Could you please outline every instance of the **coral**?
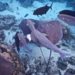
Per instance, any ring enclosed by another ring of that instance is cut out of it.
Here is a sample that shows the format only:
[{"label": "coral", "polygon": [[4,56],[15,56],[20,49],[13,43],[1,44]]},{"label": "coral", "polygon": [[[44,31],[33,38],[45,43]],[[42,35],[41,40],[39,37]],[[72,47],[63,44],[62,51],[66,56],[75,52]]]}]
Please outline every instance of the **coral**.
[{"label": "coral", "polygon": [[15,24],[15,17],[11,15],[0,15],[0,30],[6,29],[10,29],[11,26]]},{"label": "coral", "polygon": [[[26,75],[41,75],[39,74],[43,75],[47,74],[47,75],[51,74],[52,75],[57,75],[55,74],[60,75],[59,73],[59,69],[57,67],[53,62],[53,61],[52,59],[48,66],[48,71],[46,71],[46,66],[47,64],[43,61],[42,61],[41,57],[36,57],[38,58],[34,58],[32,61],[34,62],[29,62],[29,64],[28,62],[26,67],[25,65],[26,69]],[[26,58],[25,58],[24,61],[28,59]],[[27,64],[25,63],[23,63],[25,64]]]},{"label": "coral", "polygon": [[57,62],[58,69],[59,67],[61,70],[65,70],[66,69],[68,64],[67,63],[67,62],[63,60],[60,58],[59,58]]},{"label": "coral", "polygon": [[[0,44],[0,75],[20,75],[18,74],[25,75],[23,74],[24,72],[24,68],[16,52],[13,50],[7,47],[9,46],[2,44]],[[22,72],[23,72],[23,73],[22,74]]]},{"label": "coral", "polygon": [[68,61],[71,65],[75,65],[75,57],[73,56],[71,57],[70,57]]},{"label": "coral", "polygon": [[68,69],[67,69],[64,75],[75,75],[75,69],[70,68]]},{"label": "coral", "polygon": [[5,10],[9,7],[8,3],[4,3],[0,2],[0,11],[4,11]]},{"label": "coral", "polygon": [[5,35],[3,30],[0,30],[0,42],[4,40],[5,39]]}]

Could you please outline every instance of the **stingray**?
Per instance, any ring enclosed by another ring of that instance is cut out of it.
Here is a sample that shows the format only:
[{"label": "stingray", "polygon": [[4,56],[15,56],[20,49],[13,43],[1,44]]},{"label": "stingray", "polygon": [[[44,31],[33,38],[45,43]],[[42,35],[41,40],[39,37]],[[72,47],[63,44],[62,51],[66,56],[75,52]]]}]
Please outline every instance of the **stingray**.
[{"label": "stingray", "polygon": [[43,46],[56,52],[60,54],[60,56],[64,56],[68,54],[69,53],[66,53],[60,49],[55,45],[46,37],[48,35],[45,35],[36,29],[34,25],[36,24],[30,20],[27,20],[27,25],[31,31],[33,35],[33,36],[35,39],[37,41]]},{"label": "stingray", "polygon": [[70,25],[75,25],[75,11],[71,10],[63,10],[59,12],[58,18]]},{"label": "stingray", "polygon": [[61,14],[72,16],[75,17],[75,11],[71,10],[63,10],[58,13]]},{"label": "stingray", "polygon": [[[55,20],[53,21],[42,21],[31,19],[34,23],[35,21],[35,28],[41,32],[47,34],[47,38],[54,44],[55,44],[60,40],[62,39],[63,35],[63,27],[61,26],[63,26],[60,22]],[[22,21],[19,25],[20,28],[23,32],[26,37],[27,34],[31,34],[31,30],[29,28],[26,24],[27,24],[27,20],[29,19],[26,19],[22,20]]]}]

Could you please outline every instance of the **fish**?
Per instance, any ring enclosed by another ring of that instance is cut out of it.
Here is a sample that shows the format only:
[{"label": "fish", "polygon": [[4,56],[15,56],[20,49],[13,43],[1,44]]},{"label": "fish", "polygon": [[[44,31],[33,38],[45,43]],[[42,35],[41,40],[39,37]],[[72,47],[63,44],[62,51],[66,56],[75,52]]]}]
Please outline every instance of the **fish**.
[{"label": "fish", "polygon": [[73,25],[74,27],[75,23],[75,11],[71,10],[63,10],[59,12],[58,17],[59,19],[70,25]]},{"label": "fish", "polygon": [[49,9],[52,9],[53,1],[51,5],[52,6],[48,6],[47,3],[45,6],[38,8],[35,10],[34,9],[33,15],[43,15],[47,13]]},{"label": "fish", "polygon": [[15,37],[14,35],[15,43],[18,53],[20,50],[20,41],[18,35],[19,32],[16,32]]},{"label": "fish", "polygon": [[33,35],[35,39],[36,40],[43,46],[56,52],[60,54],[61,57],[68,55],[68,53],[66,53],[60,49],[55,45],[48,39],[46,39],[48,38],[44,35],[34,27],[34,25],[35,23],[30,20],[28,20],[27,23],[27,25],[30,29],[33,34]]},{"label": "fish", "polygon": [[24,18],[25,17],[26,17],[30,14],[25,14]]}]

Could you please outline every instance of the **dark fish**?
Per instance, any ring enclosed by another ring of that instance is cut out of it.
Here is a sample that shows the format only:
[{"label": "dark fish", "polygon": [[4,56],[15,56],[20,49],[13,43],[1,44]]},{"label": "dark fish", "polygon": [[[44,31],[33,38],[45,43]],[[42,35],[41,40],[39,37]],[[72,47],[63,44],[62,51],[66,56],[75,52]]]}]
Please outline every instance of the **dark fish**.
[{"label": "dark fish", "polygon": [[14,35],[15,43],[18,53],[20,50],[20,43],[18,35],[19,32],[16,32],[15,37]]},{"label": "dark fish", "polygon": [[49,9],[52,9],[53,1],[51,5],[52,6],[48,6],[47,3],[45,6],[38,8],[35,10],[34,9],[33,15],[41,15],[46,14]]},{"label": "dark fish", "polygon": [[24,18],[25,17],[26,17],[30,14],[25,14]]},{"label": "dark fish", "polygon": [[63,14],[75,17],[75,11],[71,10],[62,10],[62,12],[61,10],[59,14]]}]

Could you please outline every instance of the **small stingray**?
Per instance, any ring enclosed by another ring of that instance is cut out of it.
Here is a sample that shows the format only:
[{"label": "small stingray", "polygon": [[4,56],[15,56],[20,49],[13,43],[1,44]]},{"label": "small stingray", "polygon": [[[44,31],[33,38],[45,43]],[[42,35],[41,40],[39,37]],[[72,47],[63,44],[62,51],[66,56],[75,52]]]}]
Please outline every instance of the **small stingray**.
[{"label": "small stingray", "polygon": [[68,24],[71,25],[75,25],[75,11],[69,10],[63,10],[59,12],[58,18],[62,20]]},{"label": "small stingray", "polygon": [[33,35],[33,36],[35,39],[37,41],[43,46],[49,49],[51,49],[56,52],[60,54],[62,56],[68,55],[68,53],[66,53],[60,49],[49,40],[46,36],[36,29],[34,25],[35,23],[30,20],[28,20],[27,23],[27,25],[30,29]]},{"label": "small stingray", "polygon": [[75,11],[71,10],[63,10],[59,12],[59,14],[63,14],[68,15],[75,17]]}]

